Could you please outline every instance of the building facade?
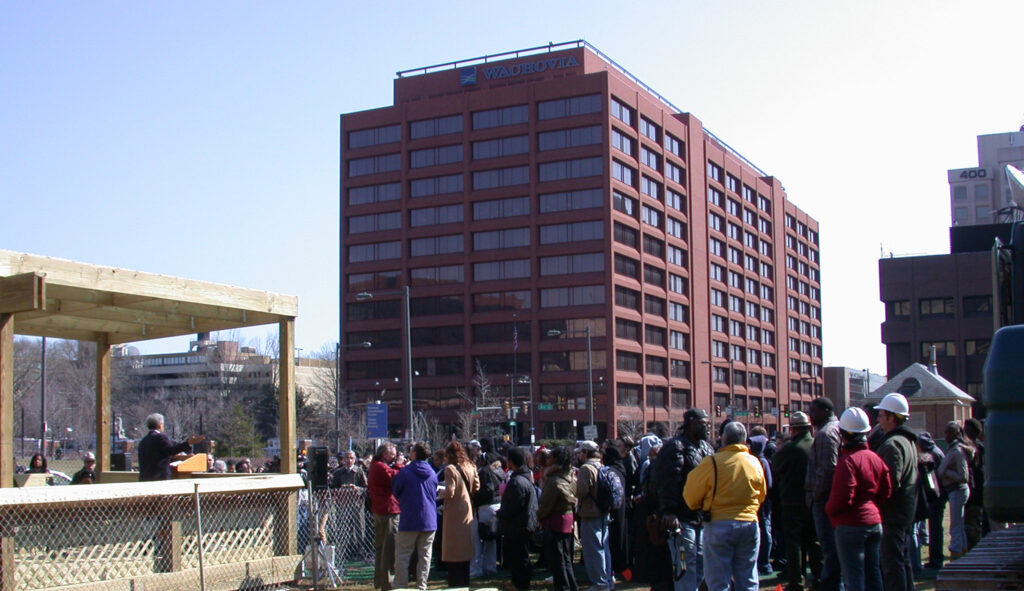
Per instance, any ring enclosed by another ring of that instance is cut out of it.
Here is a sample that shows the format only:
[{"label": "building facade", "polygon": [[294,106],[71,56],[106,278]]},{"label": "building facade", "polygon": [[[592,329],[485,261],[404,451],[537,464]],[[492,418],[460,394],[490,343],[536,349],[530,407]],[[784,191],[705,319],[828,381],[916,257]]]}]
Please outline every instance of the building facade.
[{"label": "building facade", "polygon": [[717,408],[751,424],[777,425],[780,405],[800,409],[822,391],[818,223],[789,201],[779,180],[763,172],[704,128],[700,120],[674,106],[584,41],[400,72],[394,84],[394,105],[341,116],[341,315],[343,346],[342,380],[350,405],[381,399],[389,404],[392,432],[400,433],[405,415],[402,378],[406,354],[400,289],[409,286],[414,409],[448,425],[461,413],[479,411],[482,385],[519,412],[519,433],[562,438],[580,437],[592,411],[600,437],[646,429],[657,421],[671,427],[688,407]]},{"label": "building facade", "polygon": [[[996,237],[1005,244],[1008,240],[1010,224],[950,228],[952,253],[948,254],[879,259],[880,300],[885,304],[885,319],[881,327],[882,341],[886,348],[887,373],[894,376],[915,362],[930,366],[933,347],[937,373],[977,400],[981,401],[984,380],[983,369],[992,335],[997,324],[993,299],[993,257],[991,249]],[[983,412],[976,403],[975,412]]]},{"label": "building facade", "polygon": [[1007,164],[1020,168],[1024,167],[1024,128],[1016,132],[981,135],[977,137],[978,151],[978,166],[966,168],[950,169],[947,173],[950,191],[952,225],[968,225],[1000,223],[1022,219],[1019,211],[1007,210],[1013,203],[1004,169]]}]

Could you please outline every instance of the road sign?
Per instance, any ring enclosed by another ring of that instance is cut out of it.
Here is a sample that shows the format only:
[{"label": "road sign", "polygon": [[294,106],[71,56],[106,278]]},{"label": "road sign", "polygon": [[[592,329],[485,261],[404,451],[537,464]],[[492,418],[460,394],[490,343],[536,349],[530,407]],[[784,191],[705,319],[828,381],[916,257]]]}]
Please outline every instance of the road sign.
[{"label": "road sign", "polygon": [[387,405],[382,403],[367,404],[366,422],[367,438],[386,438],[387,434],[388,418]]},{"label": "road sign", "polygon": [[470,418],[472,418],[477,419],[482,418],[482,413],[478,412],[471,412],[470,414]]},{"label": "road sign", "polygon": [[538,404],[537,405],[537,409],[540,410],[548,411],[553,410],[554,406],[553,404],[549,403],[540,403]]},{"label": "road sign", "polygon": [[586,425],[583,429],[584,439],[592,441],[597,441],[597,433],[598,433],[596,425]]},{"label": "road sign", "polygon": [[749,411],[737,411],[735,416],[742,417],[746,417],[750,415]]},{"label": "road sign", "polygon": [[779,415],[779,410],[777,407],[771,409],[770,414],[775,417],[778,417]]}]

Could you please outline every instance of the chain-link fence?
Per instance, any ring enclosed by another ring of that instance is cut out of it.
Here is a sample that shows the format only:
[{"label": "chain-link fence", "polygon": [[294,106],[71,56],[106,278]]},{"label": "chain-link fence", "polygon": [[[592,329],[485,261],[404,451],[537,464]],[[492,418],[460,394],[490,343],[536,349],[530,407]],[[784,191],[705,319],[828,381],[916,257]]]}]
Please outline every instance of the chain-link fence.
[{"label": "chain-link fence", "polygon": [[232,478],[0,490],[0,591],[16,591],[59,587],[78,590],[139,589],[217,589],[259,589],[297,578],[300,563],[297,491],[303,484],[298,474]]},{"label": "chain-link fence", "polygon": [[[340,488],[316,490],[313,494],[313,513],[319,521],[324,540],[323,554],[333,567],[339,584],[357,585],[367,583],[372,585],[374,570],[374,522],[367,503],[367,492],[365,488],[349,486]],[[303,510],[305,503],[300,503],[299,522],[299,540],[301,549],[308,546],[308,527],[302,528],[308,521]]]}]

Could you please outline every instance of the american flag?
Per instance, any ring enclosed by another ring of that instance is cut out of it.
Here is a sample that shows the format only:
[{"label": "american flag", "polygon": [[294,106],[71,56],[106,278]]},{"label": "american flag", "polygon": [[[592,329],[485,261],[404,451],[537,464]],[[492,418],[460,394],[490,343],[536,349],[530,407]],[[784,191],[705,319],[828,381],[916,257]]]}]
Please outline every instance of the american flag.
[{"label": "american flag", "polygon": [[513,329],[513,351],[518,351],[518,333],[517,324],[514,320]]}]

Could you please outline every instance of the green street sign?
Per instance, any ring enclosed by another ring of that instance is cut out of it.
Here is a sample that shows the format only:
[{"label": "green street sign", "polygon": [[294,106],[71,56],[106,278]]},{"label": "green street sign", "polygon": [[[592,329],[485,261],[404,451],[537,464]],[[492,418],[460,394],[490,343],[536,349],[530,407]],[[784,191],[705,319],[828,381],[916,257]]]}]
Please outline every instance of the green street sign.
[{"label": "green street sign", "polygon": [[553,410],[553,404],[547,403],[540,403],[538,404],[537,405],[537,409],[540,410],[544,410],[548,411]]}]

